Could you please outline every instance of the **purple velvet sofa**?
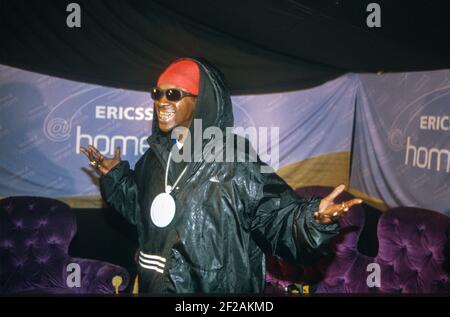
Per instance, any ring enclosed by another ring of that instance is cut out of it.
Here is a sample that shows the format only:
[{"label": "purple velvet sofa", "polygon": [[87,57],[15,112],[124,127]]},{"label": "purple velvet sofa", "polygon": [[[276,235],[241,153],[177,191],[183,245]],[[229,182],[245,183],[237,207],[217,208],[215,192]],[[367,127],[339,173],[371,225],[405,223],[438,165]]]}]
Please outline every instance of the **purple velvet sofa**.
[{"label": "purple velvet sofa", "polygon": [[[69,206],[64,203],[54,199],[39,197],[17,196],[0,200],[0,294],[81,294],[114,293],[115,289],[112,284],[113,277],[120,276],[123,281],[118,291],[124,291],[129,281],[129,274],[124,268],[108,263],[89,259],[73,258],[68,255],[68,247],[77,230],[75,215]],[[80,274],[79,285],[73,283],[77,281],[73,274],[79,269]]]},{"label": "purple velvet sofa", "polygon": [[[448,240],[446,233],[450,224],[450,217],[434,211],[407,207],[392,208],[381,215],[376,228],[378,243],[378,252],[376,256],[368,256],[361,253],[358,248],[358,242],[365,223],[365,217],[364,206],[354,206],[340,221],[342,233],[336,238],[332,248],[334,255],[331,259],[324,259],[313,266],[308,267],[293,263],[284,263],[269,257],[267,280],[270,285],[275,285],[281,290],[286,288],[289,284],[296,283],[308,284],[315,283],[314,288],[316,293],[362,293],[366,294],[385,293],[435,293],[450,292],[450,275],[444,264],[450,256],[446,247]],[[323,197],[332,191],[332,187],[311,186],[297,190],[298,194],[303,197]],[[367,283],[368,278],[372,281],[374,270],[372,262],[378,267],[380,285]],[[344,193],[336,200],[340,201],[354,198],[350,193]]]}]

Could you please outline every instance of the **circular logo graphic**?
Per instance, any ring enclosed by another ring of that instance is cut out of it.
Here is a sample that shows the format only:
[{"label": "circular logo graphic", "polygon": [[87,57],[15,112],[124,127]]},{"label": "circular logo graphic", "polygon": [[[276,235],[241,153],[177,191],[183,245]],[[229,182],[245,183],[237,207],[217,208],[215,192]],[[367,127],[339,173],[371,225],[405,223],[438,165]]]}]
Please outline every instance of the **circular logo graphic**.
[{"label": "circular logo graphic", "polygon": [[45,123],[45,127],[44,131],[47,138],[53,141],[59,142],[67,140],[70,136],[70,124],[65,119],[61,118],[51,118],[53,119],[50,119]]},{"label": "circular logo graphic", "polygon": [[397,151],[402,151],[406,142],[405,139],[405,134],[401,129],[397,128],[394,128],[389,131],[388,138],[389,146],[392,150]]}]

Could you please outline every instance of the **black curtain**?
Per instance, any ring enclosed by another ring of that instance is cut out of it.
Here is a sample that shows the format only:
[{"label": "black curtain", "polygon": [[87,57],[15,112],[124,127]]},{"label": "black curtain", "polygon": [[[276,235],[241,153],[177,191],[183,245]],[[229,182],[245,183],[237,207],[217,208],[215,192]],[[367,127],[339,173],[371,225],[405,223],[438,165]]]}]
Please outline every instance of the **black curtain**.
[{"label": "black curtain", "polygon": [[[274,92],[311,87],[348,72],[402,71],[450,67],[448,39],[450,35],[449,3],[440,1],[412,3],[408,1],[377,1],[382,7],[382,29],[370,29],[365,25],[367,1],[280,0],[244,1],[239,0],[215,1],[204,0],[190,1],[110,0],[106,1],[30,0],[1,0],[0,32],[2,40],[0,63],[74,80],[128,89],[147,91],[153,85],[157,75],[174,58],[182,56],[204,57],[220,68],[225,75],[233,94]],[[81,5],[81,28],[68,28],[66,7],[71,1]]]}]

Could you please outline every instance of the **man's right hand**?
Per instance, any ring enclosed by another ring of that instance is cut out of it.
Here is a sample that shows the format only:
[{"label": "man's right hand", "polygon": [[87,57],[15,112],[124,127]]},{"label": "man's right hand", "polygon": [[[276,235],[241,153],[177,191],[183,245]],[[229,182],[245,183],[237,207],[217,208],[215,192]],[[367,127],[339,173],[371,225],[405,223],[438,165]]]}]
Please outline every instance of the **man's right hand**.
[{"label": "man's right hand", "polygon": [[105,157],[93,146],[89,144],[88,149],[80,147],[81,152],[85,154],[89,160],[91,165],[98,169],[103,175],[107,174],[112,168],[119,164],[121,160],[120,155],[120,147],[116,147],[115,155],[113,158],[109,158]]}]

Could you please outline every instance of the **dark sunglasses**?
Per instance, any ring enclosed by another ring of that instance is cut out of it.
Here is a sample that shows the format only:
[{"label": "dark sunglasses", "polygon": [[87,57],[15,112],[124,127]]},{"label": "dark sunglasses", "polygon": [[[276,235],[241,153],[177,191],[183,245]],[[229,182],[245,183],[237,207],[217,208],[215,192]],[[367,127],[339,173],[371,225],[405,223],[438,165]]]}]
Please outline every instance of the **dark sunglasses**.
[{"label": "dark sunglasses", "polygon": [[189,93],[179,89],[173,88],[166,89],[164,90],[156,87],[151,89],[151,97],[154,101],[158,101],[159,100],[165,95],[166,99],[170,101],[175,102],[179,101],[185,97],[188,96],[193,96],[195,97],[196,95]]}]

